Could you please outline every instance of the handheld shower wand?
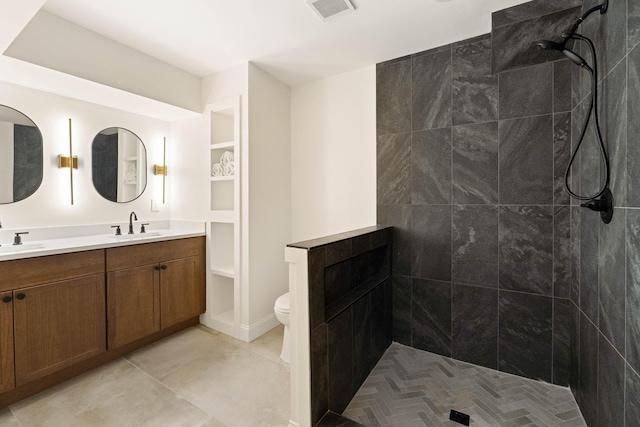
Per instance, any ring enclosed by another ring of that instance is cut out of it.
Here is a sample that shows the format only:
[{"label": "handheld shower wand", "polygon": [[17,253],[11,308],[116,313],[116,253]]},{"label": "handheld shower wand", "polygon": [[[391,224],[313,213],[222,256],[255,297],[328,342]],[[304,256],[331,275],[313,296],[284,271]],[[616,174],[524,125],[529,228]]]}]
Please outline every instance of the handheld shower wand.
[{"label": "handheld shower wand", "polygon": [[[588,16],[597,11],[604,15],[608,8],[608,0],[605,0],[602,4],[591,8],[582,15],[567,31],[563,32],[561,42],[556,42],[545,40],[536,41],[538,47],[548,50],[553,50],[561,52],[574,63],[588,71],[591,77],[591,96],[586,120],[583,127],[577,144],[573,152],[565,173],[564,181],[565,187],[570,196],[579,200],[588,201],[580,205],[599,212],[604,223],[610,223],[613,213],[613,197],[609,188],[610,176],[610,166],[608,157],[601,133],[598,114],[597,59],[594,44],[590,39],[577,33],[579,26]],[[572,190],[569,184],[570,171],[585,135],[593,112],[597,139],[604,167],[604,177],[601,188],[593,195],[579,195]],[[570,38],[584,42],[588,45],[593,63],[592,67],[587,64],[586,60],[566,46]]]}]

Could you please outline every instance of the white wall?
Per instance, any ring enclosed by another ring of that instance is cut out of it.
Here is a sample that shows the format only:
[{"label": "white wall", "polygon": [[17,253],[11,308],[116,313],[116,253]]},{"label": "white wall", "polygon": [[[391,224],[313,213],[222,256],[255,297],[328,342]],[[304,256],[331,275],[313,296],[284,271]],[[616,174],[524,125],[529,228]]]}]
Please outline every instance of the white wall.
[{"label": "white wall", "polygon": [[292,241],[299,241],[376,224],[376,69],[374,65],[357,70],[294,87],[291,91],[291,129],[292,235]]},{"label": "white wall", "polygon": [[[160,205],[160,212],[150,212],[151,199],[161,199],[162,183],[160,177],[153,176],[150,171],[154,164],[162,162],[162,142],[164,136],[169,136],[169,123],[97,105],[6,83],[0,81],[0,104],[12,107],[27,115],[39,128],[43,136],[44,154],[44,171],[42,185],[32,196],[20,202],[0,205],[0,221],[5,229],[29,229],[35,227],[109,223],[127,223],[129,213],[135,210],[140,221],[170,219],[169,205]],[[120,204],[108,201],[101,197],[93,187],[91,171],[91,146],[94,136],[107,127],[122,127],[130,130],[141,138],[147,149],[148,171],[147,187],[143,195],[133,202]],[[70,205],[69,169],[57,169],[57,155],[69,152],[68,118],[72,118],[73,149],[79,160],[79,169],[74,171],[75,205]]]},{"label": "white wall", "polygon": [[247,158],[249,182],[249,256],[247,260],[250,272],[248,289],[250,302],[248,324],[252,325],[273,314],[273,307],[276,299],[288,291],[288,267],[284,260],[284,247],[291,242],[291,192],[290,95],[289,87],[253,64],[249,65],[249,154]]}]

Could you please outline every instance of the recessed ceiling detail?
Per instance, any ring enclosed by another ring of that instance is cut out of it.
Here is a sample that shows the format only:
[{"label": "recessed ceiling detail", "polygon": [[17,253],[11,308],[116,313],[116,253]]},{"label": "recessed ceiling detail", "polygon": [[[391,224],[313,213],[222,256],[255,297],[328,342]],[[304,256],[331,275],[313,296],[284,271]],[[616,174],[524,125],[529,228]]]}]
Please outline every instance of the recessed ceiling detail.
[{"label": "recessed ceiling detail", "polygon": [[346,14],[354,11],[355,9],[349,0],[307,0],[307,2],[311,8],[317,15],[322,20],[326,22],[334,19]]}]

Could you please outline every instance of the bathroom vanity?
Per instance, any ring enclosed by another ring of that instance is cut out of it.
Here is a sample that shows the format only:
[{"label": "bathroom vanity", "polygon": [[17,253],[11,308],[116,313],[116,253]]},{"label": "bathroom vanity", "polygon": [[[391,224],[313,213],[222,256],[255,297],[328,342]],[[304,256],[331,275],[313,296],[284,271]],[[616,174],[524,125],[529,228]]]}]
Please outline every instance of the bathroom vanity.
[{"label": "bathroom vanity", "polygon": [[116,242],[97,249],[0,261],[0,408],[24,398],[199,322],[199,314],[205,312],[205,237],[176,238],[172,240],[148,242],[142,241]]}]

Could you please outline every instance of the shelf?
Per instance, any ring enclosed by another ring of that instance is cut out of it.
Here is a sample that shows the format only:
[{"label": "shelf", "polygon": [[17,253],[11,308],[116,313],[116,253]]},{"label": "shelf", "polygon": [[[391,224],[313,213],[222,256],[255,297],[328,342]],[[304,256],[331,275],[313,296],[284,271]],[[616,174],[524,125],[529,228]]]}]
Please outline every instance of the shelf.
[{"label": "shelf", "polygon": [[232,210],[210,210],[210,222],[228,223],[232,223],[231,224],[235,223],[235,212]]},{"label": "shelf", "polygon": [[353,289],[346,294],[342,296],[336,301],[325,307],[325,312],[326,322],[327,322],[349,307],[358,300],[383,283],[391,277],[385,272],[373,276],[357,287]]},{"label": "shelf", "polygon": [[212,182],[217,181],[230,181],[234,180],[235,176],[236,175],[230,175],[226,176],[223,176],[211,177],[211,180]]},{"label": "shelf", "polygon": [[225,142],[215,143],[211,144],[210,147],[212,149],[219,149],[230,148],[234,148],[235,144],[235,141],[227,141],[229,142]]},{"label": "shelf", "polygon": [[222,266],[212,266],[210,271],[213,274],[230,278],[234,278],[235,277],[234,266],[232,265],[224,265]]}]

